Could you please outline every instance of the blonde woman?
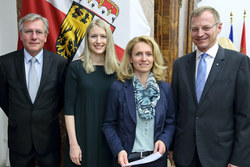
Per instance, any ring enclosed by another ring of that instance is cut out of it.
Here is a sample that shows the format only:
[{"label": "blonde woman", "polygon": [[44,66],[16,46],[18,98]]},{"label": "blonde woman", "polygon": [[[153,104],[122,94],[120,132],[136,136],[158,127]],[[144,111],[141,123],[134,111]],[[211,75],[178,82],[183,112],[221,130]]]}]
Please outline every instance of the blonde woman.
[{"label": "blonde woman", "polygon": [[95,166],[110,167],[112,160],[111,161],[112,156],[108,148],[103,134],[101,130],[103,122],[105,109],[106,105],[107,93],[111,85],[116,78],[116,72],[118,68],[118,61],[115,52],[113,39],[111,30],[107,23],[102,20],[98,19],[92,21],[86,29],[85,48],[81,57],[77,60],[71,63],[67,72],[65,90],[65,119],[68,136],[68,143],[66,146],[66,154],[65,165],[66,167],[77,166]]},{"label": "blonde woman", "polygon": [[146,156],[158,152],[163,155],[161,158],[153,162],[142,165],[140,167],[167,167],[167,161],[166,154],[172,140],[175,128],[175,124],[173,99],[170,85],[164,81],[166,76],[166,66],[165,68],[163,58],[157,43],[152,38],[145,36],[140,37],[136,37],[129,42],[125,50],[118,75],[119,81],[114,82],[111,88],[107,104],[107,111],[103,127],[103,130],[109,145],[113,154],[116,159],[114,166],[122,166],[132,161],[141,159]]}]

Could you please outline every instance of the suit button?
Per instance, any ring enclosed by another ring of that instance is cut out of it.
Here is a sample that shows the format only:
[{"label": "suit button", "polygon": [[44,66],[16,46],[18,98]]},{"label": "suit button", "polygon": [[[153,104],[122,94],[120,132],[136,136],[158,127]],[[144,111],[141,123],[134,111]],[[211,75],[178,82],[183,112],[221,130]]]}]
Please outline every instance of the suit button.
[{"label": "suit button", "polygon": [[197,119],[199,119],[198,115],[196,118]]}]

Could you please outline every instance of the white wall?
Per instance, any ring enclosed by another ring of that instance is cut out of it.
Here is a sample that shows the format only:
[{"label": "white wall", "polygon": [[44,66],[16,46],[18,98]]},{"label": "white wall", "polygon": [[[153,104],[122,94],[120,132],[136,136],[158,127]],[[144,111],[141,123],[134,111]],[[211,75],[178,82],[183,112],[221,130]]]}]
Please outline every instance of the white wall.
[{"label": "white wall", "polygon": [[185,29],[186,23],[188,20],[186,19],[187,7],[186,7],[188,4],[188,0],[184,0],[183,2],[182,0],[182,5],[179,10],[179,19],[178,36],[178,57],[180,57],[184,55],[184,50],[185,40],[183,40],[185,37],[186,33]]},{"label": "white wall", "polygon": [[0,11],[0,38],[0,55],[2,55],[11,51],[12,51],[16,50],[17,46],[17,41],[18,37],[17,30],[17,20],[16,5],[16,1],[14,0],[1,0]]},{"label": "white wall", "polygon": [[214,7],[219,13],[221,17],[221,22],[223,23],[222,28],[222,30],[218,37],[224,37],[228,38],[229,36],[231,23],[230,22],[230,14],[232,11],[233,15],[233,25],[234,41],[234,45],[239,52],[240,48],[241,38],[242,34],[243,22],[243,14],[245,9],[246,11],[245,27],[246,33],[246,48],[248,56],[250,53],[250,5],[250,1],[248,0],[200,0],[202,1],[197,4],[198,8],[199,6],[203,6],[205,5]]},{"label": "white wall", "polygon": [[[15,50],[17,49],[17,41],[18,37],[17,24],[16,3],[16,0],[1,0],[0,11],[0,55],[2,55]],[[7,141],[7,118],[0,108],[0,166],[9,166],[8,158]]]}]

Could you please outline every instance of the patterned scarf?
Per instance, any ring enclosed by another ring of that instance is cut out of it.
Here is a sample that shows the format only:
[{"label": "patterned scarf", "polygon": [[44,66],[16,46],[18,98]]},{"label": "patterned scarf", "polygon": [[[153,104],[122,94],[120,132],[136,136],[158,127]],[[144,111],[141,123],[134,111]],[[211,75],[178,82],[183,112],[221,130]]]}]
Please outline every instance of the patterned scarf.
[{"label": "patterned scarf", "polygon": [[146,88],[144,88],[136,76],[135,74],[132,79],[134,88],[135,97],[136,107],[136,111],[138,111],[140,117],[147,120],[153,119],[155,115],[155,107],[157,103],[160,98],[160,92],[159,87],[152,73],[150,73],[146,82]]}]

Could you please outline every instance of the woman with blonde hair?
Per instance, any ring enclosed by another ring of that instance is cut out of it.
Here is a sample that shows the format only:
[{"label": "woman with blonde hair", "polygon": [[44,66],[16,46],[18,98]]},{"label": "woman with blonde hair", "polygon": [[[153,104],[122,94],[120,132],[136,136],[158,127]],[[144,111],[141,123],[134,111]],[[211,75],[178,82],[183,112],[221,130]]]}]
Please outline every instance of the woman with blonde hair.
[{"label": "woman with blonde hair", "polygon": [[65,119],[68,136],[67,140],[65,165],[66,167],[77,166],[83,166],[85,167],[93,166],[111,167],[112,157],[107,145],[103,134],[101,130],[104,118],[104,114],[106,106],[107,93],[111,85],[116,78],[116,72],[118,68],[118,61],[115,52],[114,43],[111,30],[108,24],[104,21],[100,19],[96,19],[89,24],[86,30],[85,45],[83,53],[78,60],[71,63],[68,69],[66,78],[65,89]]},{"label": "woman with blonde hair", "polygon": [[127,45],[120,67],[118,74],[118,80],[113,83],[108,97],[107,108],[103,129],[106,138],[109,146],[116,160],[114,166],[124,165],[132,161],[141,159],[153,153],[159,152],[162,156],[159,160],[142,165],[138,165],[141,167],[163,167],[167,166],[167,159],[166,154],[172,140],[175,128],[175,119],[172,93],[170,85],[164,81],[166,76],[166,69],[162,55],[156,42],[148,36],[134,37]]}]

